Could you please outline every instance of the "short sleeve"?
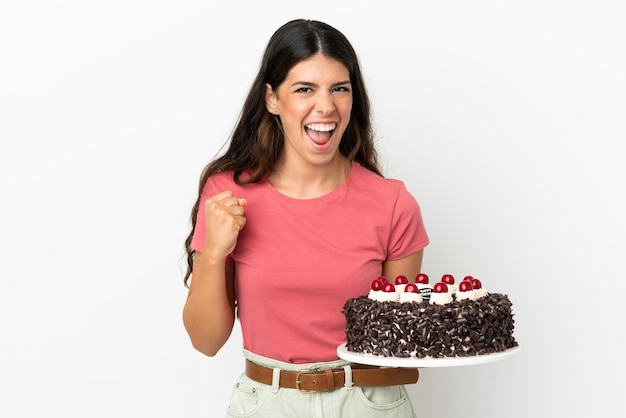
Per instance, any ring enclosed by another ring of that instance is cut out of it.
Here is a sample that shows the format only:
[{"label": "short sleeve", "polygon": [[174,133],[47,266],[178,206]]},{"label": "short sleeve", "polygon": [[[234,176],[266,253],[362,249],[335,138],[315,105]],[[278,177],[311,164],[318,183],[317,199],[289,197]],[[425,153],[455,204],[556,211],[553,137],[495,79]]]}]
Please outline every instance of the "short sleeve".
[{"label": "short sleeve", "polygon": [[408,191],[403,183],[401,183],[393,212],[391,229],[389,238],[387,260],[398,260],[425,248],[429,243],[429,238],[425,229],[420,207],[417,201]]}]

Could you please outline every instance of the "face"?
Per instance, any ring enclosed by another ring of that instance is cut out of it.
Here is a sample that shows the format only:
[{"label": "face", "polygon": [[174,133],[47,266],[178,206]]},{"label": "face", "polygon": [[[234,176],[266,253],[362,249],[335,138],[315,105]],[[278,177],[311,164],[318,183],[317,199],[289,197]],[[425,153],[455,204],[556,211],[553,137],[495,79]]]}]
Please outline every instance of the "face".
[{"label": "face", "polygon": [[266,105],[269,112],[279,116],[284,130],[284,157],[286,164],[297,163],[317,166],[327,164],[342,158],[338,150],[341,139],[349,123],[352,105],[352,88],[348,69],[340,62],[318,54],[296,64],[289,72],[285,80],[275,91],[270,86],[266,85]]}]

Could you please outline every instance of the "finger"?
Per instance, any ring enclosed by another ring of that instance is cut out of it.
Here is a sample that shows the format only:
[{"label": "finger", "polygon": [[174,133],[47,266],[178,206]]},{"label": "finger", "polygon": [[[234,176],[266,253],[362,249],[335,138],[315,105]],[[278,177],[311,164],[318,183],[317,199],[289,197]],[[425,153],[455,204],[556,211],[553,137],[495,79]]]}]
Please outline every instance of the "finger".
[{"label": "finger", "polygon": [[234,230],[239,231],[244,227],[247,221],[247,220],[244,216],[240,215],[235,215],[231,213],[228,214],[228,215],[222,218],[224,225],[226,225]]},{"label": "finger", "polygon": [[[217,202],[206,202],[206,208],[205,212],[207,217],[207,223],[210,222],[217,221],[230,224],[236,227],[236,229],[240,229],[240,223],[243,222],[237,219],[243,217],[245,210],[243,206],[239,205],[238,203],[232,204],[232,202],[227,202],[224,205],[224,200]],[[234,202],[238,202],[237,197]],[[225,200],[231,199],[229,198]]]},{"label": "finger", "polygon": [[243,206],[235,205],[237,206],[221,206],[218,210],[224,211],[222,212],[233,216],[241,216],[244,214],[244,210],[245,211]]},{"label": "finger", "polygon": [[232,193],[226,193],[222,192],[208,199],[207,198],[207,202],[213,203],[217,203],[224,206],[233,206],[238,205],[243,206],[247,203],[246,199],[238,197],[233,196]]},{"label": "finger", "polygon": [[227,208],[244,208],[239,204],[240,199],[235,197],[226,197],[219,200],[215,200],[214,198],[207,199],[205,202],[205,210],[208,212],[214,212],[223,210]]},{"label": "finger", "polygon": [[246,200],[236,197],[232,196],[219,200],[217,203],[223,206],[243,206],[241,203],[242,199],[244,201]]},{"label": "finger", "polygon": [[243,229],[247,222],[247,219],[244,217],[242,216],[237,218],[238,223],[237,221],[236,225],[239,231],[240,231]]}]

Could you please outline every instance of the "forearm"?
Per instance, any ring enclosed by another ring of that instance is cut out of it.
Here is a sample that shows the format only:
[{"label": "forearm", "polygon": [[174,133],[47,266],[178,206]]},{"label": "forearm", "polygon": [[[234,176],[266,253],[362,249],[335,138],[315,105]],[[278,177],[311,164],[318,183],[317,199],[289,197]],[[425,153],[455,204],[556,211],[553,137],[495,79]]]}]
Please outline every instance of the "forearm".
[{"label": "forearm", "polygon": [[214,356],[228,339],[232,331],[235,319],[234,308],[235,302],[233,284],[234,270],[232,266],[226,265],[223,260],[216,259],[212,260],[199,255],[196,258],[188,297],[183,310],[183,321],[193,346],[199,351],[209,356]]}]

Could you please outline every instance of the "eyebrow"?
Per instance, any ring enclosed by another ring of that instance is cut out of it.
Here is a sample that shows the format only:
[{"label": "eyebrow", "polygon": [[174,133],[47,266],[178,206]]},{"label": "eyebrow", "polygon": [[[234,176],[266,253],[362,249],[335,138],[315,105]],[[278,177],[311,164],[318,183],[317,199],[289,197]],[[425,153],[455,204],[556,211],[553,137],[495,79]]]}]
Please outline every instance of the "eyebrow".
[{"label": "eyebrow", "polygon": [[[292,87],[298,85],[310,87],[320,87],[316,83],[304,81],[297,81],[293,83],[292,82]],[[344,81],[338,82],[331,85],[331,88],[348,84],[352,85],[350,80],[346,80]]]}]

